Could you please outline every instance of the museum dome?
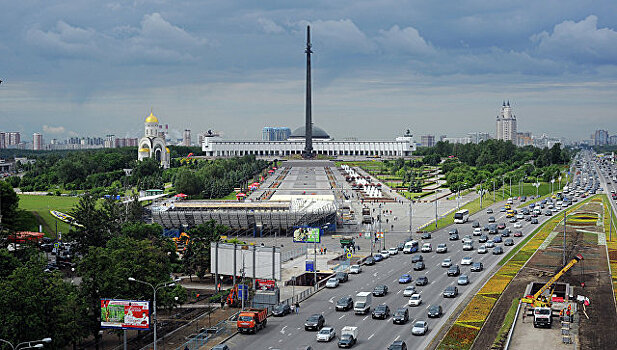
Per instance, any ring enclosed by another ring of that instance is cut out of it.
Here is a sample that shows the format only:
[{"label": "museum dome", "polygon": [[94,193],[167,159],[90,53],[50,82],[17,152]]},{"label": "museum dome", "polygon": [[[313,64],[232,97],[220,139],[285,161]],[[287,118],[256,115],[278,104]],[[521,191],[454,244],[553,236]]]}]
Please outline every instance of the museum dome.
[{"label": "museum dome", "polygon": [[[315,139],[330,139],[330,137],[324,130],[317,126],[313,125],[312,130],[312,138]],[[301,138],[305,138],[306,136],[305,126],[301,126],[293,131],[290,136],[289,138],[293,138],[297,139]]]}]

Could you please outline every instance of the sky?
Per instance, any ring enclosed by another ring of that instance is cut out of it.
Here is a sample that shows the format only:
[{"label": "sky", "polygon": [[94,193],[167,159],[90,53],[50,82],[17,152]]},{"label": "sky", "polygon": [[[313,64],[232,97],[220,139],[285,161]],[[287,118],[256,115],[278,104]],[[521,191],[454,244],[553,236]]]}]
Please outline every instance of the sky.
[{"label": "sky", "polygon": [[313,121],[335,138],[392,139],[410,128],[416,139],[425,134],[459,137],[475,131],[495,133],[495,120],[503,101],[510,101],[518,121],[518,130],[575,140],[587,138],[597,128],[617,135],[617,3],[613,0],[525,0],[513,1],[463,0],[459,1],[341,0],[290,1],[121,0],[0,0],[0,114],[0,131],[21,131],[28,140],[34,132],[43,132],[45,139],[114,134],[118,137],[141,137],[144,120],[152,110],[162,124],[169,124],[172,137],[179,137],[185,128],[196,134],[212,128],[228,139],[259,139],[263,126],[286,126],[294,129],[304,124],[304,94],[306,25],[311,25],[313,49]]}]

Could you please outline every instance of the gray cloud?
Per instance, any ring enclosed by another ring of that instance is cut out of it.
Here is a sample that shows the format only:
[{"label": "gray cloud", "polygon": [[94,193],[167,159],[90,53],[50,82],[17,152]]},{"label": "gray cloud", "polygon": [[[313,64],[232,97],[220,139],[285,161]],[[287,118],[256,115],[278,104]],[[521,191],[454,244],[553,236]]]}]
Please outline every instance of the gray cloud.
[{"label": "gray cloud", "polygon": [[436,52],[430,43],[427,43],[425,39],[421,36],[417,29],[411,27],[401,28],[397,25],[395,25],[388,30],[380,30],[380,35],[376,40],[383,46],[386,51],[392,51],[396,53],[401,53],[421,56],[435,53]]}]

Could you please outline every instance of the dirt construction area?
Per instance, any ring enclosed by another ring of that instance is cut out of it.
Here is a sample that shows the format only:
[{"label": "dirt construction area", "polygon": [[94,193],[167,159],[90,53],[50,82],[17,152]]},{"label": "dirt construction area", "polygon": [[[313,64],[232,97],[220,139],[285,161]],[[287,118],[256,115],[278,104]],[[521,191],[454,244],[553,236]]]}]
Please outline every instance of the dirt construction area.
[{"label": "dirt construction area", "polygon": [[[581,295],[589,298],[590,303],[584,311],[581,303],[575,305],[578,310],[570,329],[574,345],[564,345],[562,341],[562,332],[559,317],[554,317],[552,329],[534,329],[532,316],[523,320],[521,308],[509,349],[527,349],[541,347],[545,349],[617,349],[617,333],[614,328],[617,323],[617,315],[607,258],[606,240],[603,221],[603,201],[593,200],[568,215],[566,229],[566,257],[569,262],[576,254],[580,254],[585,258],[568,271],[558,282],[569,283],[573,288],[573,296]],[[546,282],[563,267],[563,237],[564,227],[562,221],[552,232],[529,261],[507,287],[498,301],[477,338],[472,349],[502,349],[505,344],[507,333],[496,339],[513,300],[524,296],[527,285],[532,282]]]}]

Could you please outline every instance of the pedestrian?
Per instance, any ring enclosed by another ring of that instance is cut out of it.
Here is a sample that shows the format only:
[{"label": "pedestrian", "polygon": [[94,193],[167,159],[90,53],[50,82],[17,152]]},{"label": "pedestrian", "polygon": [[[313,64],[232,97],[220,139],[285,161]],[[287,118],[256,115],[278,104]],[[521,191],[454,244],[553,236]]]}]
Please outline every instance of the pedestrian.
[{"label": "pedestrian", "polygon": [[223,297],[221,295],[220,302],[221,309],[225,309],[224,308],[225,301]]},{"label": "pedestrian", "polygon": [[324,254],[327,253],[327,249],[328,248],[324,247]]},{"label": "pedestrian", "polygon": [[297,301],[294,306],[295,310],[295,313],[298,314],[299,312],[299,304]]}]

